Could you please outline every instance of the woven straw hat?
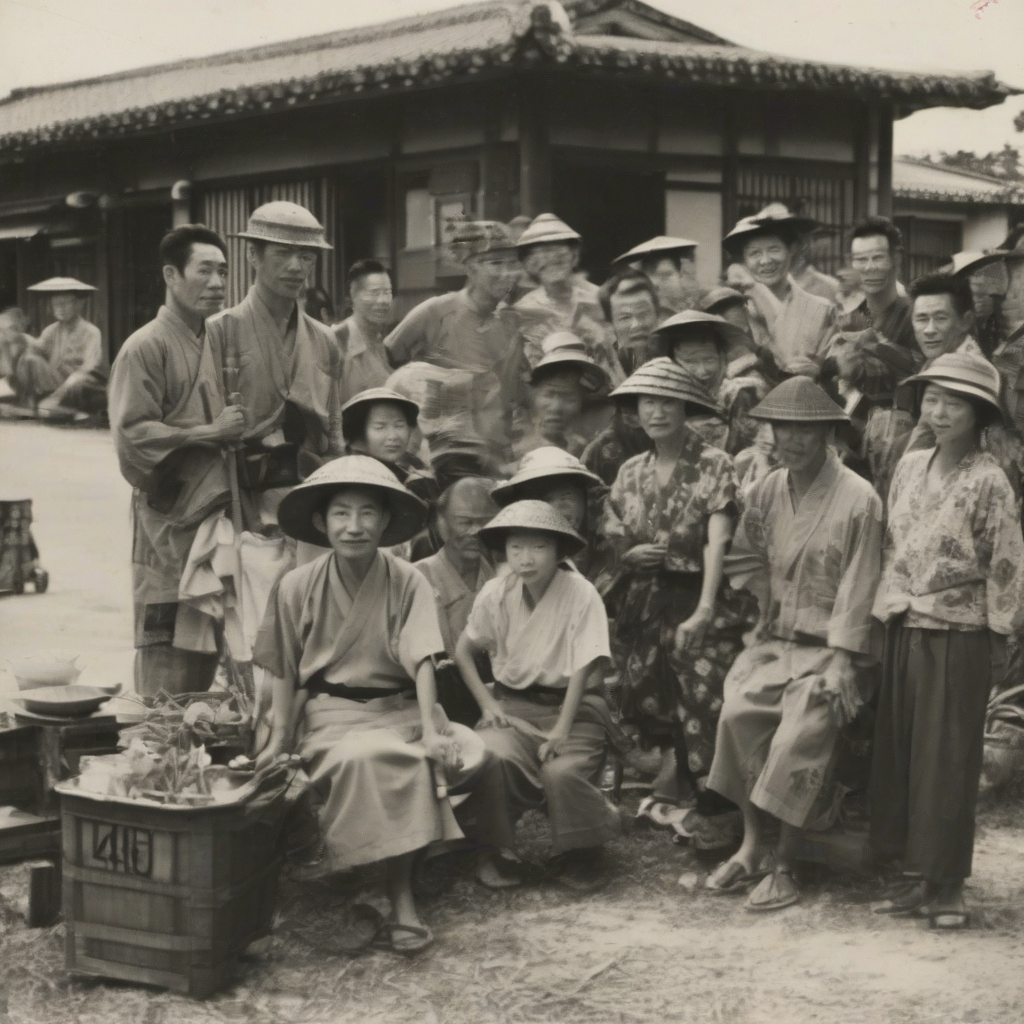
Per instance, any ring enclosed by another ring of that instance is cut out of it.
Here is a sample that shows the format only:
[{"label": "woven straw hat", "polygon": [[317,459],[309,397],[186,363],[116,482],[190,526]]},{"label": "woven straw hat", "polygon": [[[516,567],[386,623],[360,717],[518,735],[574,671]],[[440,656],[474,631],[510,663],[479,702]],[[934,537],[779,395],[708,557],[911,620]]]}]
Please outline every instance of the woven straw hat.
[{"label": "woven straw hat", "polygon": [[558,217],[551,213],[542,213],[535,217],[516,242],[516,248],[522,255],[524,249],[536,244],[560,242],[580,244],[582,237]]},{"label": "woven straw hat", "polygon": [[992,264],[1009,259],[1014,260],[1024,259],[1024,251],[1008,250],[997,248],[984,251],[966,251],[955,253],[951,258],[951,263],[944,268],[955,277],[966,277]]},{"label": "woven straw hat", "polygon": [[773,389],[749,414],[752,418],[775,422],[821,422],[830,423],[847,422],[851,419],[846,412],[832,400],[824,390],[809,377],[799,375],[790,378]]},{"label": "woven straw hat", "polygon": [[402,543],[416,535],[425,526],[427,507],[400,483],[386,466],[372,457],[361,455],[349,455],[332,460],[321,467],[284,497],[278,508],[278,523],[287,536],[323,547],[331,546],[326,535],[314,526],[312,520],[314,513],[322,512],[329,497],[348,487],[367,488],[380,494],[390,512],[390,519],[379,544],[386,547]]},{"label": "woven straw hat", "polygon": [[738,304],[745,305],[747,300],[745,296],[737,290],[726,286],[720,286],[713,288],[703,295],[699,302],[699,308],[704,312],[715,313],[716,309],[728,305]]},{"label": "woven straw hat", "polygon": [[754,215],[741,218],[724,239],[723,246],[734,256],[741,255],[744,244],[755,235],[770,233],[773,229],[794,237],[798,237],[809,232],[819,225],[814,219],[794,215],[784,204],[776,202],[770,204]]},{"label": "woven straw hat", "polygon": [[233,236],[249,240],[328,250],[334,249],[326,240],[324,228],[309,210],[295,203],[280,200],[263,204],[253,211],[249,218],[246,230]]},{"label": "woven straw hat", "polygon": [[537,481],[564,478],[570,479],[586,488],[601,485],[603,481],[590,471],[572,454],[554,446],[545,446],[533,450],[525,454],[520,461],[517,473],[509,480],[498,484],[491,492],[495,501],[502,506],[523,498],[529,489],[527,485]]},{"label": "woven straw hat", "polygon": [[622,399],[649,395],[676,399],[697,405],[719,416],[721,412],[715,399],[707,390],[690,372],[667,357],[658,357],[643,364],[622,384],[611,393],[611,398]]},{"label": "woven straw hat", "polygon": [[498,221],[464,221],[457,224],[447,247],[454,262],[464,265],[472,257],[489,253],[506,253],[511,257],[515,251],[514,237],[508,226]]},{"label": "woven straw hat", "polygon": [[345,440],[351,442],[357,440],[361,435],[371,408],[375,403],[386,402],[399,406],[404,414],[409,425],[413,430],[418,425],[419,405],[395,390],[384,387],[367,389],[355,395],[344,404],[341,409],[342,423],[342,433]]},{"label": "woven straw hat", "polygon": [[685,341],[705,333],[710,329],[715,339],[716,345],[723,354],[727,354],[734,347],[752,348],[752,340],[744,331],[717,315],[695,310],[686,310],[670,317],[657,328],[653,335],[667,355],[671,355],[672,347],[678,342]]},{"label": "woven straw hat", "polygon": [[53,277],[26,288],[31,292],[56,294],[77,293],[85,294],[97,291],[95,287],[70,277]]},{"label": "woven straw hat", "polygon": [[996,409],[1002,416],[1002,407],[999,399],[1001,384],[999,372],[987,358],[968,352],[954,351],[937,357],[929,366],[907,380],[923,388],[930,383],[938,385],[946,390],[980,399]]},{"label": "woven straw hat", "polygon": [[535,385],[553,373],[574,369],[579,372],[581,386],[587,391],[595,394],[608,387],[609,377],[605,370],[594,362],[581,339],[569,331],[557,331],[548,336],[542,344],[542,357],[531,371],[530,383]]},{"label": "woven straw hat", "polygon": [[617,267],[622,265],[654,258],[671,256],[676,254],[681,255],[685,253],[692,256],[699,243],[690,239],[668,236],[657,236],[636,246],[612,261],[612,267]]},{"label": "woven straw hat", "polygon": [[554,536],[558,542],[560,557],[570,557],[584,548],[587,544],[555,508],[546,502],[535,500],[519,500],[502,509],[478,534],[481,540],[493,549],[500,550],[504,545],[507,535],[514,530],[530,530]]}]

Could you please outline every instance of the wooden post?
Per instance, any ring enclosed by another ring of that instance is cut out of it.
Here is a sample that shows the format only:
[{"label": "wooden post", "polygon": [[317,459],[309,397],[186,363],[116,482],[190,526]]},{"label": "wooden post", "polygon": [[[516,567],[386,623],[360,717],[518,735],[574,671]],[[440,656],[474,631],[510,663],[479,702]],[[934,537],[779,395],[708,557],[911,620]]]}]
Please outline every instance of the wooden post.
[{"label": "wooden post", "polygon": [[738,145],[735,112],[735,104],[731,98],[724,98],[720,112],[722,131],[722,215],[723,231],[730,231],[738,218]]},{"label": "wooden post", "polygon": [[520,81],[519,92],[519,157],[520,213],[532,217],[550,210],[552,194],[552,174],[550,146],[542,93],[543,83],[523,77]]},{"label": "wooden post", "polygon": [[893,164],[893,127],[895,112],[892,103],[883,103],[878,106],[877,126],[878,134],[878,177],[877,190],[879,215],[891,217],[893,209],[892,192]]},{"label": "wooden post", "polygon": [[871,166],[870,111],[867,105],[862,105],[855,123],[856,127],[855,146],[855,169],[854,220],[858,221],[870,215],[870,176]]},{"label": "wooden post", "polygon": [[29,928],[42,928],[49,927],[56,923],[61,910],[62,894],[62,875],[59,863],[47,862],[29,863],[30,875],[29,906],[27,923]]}]

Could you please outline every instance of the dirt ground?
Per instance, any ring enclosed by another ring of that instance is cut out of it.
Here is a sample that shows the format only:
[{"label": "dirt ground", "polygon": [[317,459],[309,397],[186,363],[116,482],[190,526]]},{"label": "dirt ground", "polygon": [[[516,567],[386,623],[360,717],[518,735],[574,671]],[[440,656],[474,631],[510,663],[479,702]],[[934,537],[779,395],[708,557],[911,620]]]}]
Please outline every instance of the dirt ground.
[{"label": "dirt ground", "polygon": [[[262,1024],[406,1024],[562,1024],[649,1021],[703,1024],[862,1024],[1017,1024],[1024,1013],[1024,790],[1018,783],[1011,792],[983,799],[973,878],[967,890],[975,927],[960,935],[934,934],[922,923],[874,916],[868,904],[878,893],[879,879],[841,877],[813,867],[806,872],[802,904],[772,916],[749,915],[738,898],[705,896],[699,889],[708,865],[658,833],[628,829],[611,849],[614,880],[602,893],[580,899],[551,882],[495,895],[480,888],[464,872],[445,894],[422,901],[423,915],[439,937],[433,949],[412,962],[384,950],[349,959],[329,953],[333,908],[354,895],[358,886],[283,884],[275,934],[251,947],[236,985],[203,1004],[137,986],[68,979],[63,968],[63,927],[30,931],[25,924],[27,870],[19,866],[0,868],[0,1021],[6,1001],[12,1022],[181,1024],[236,1020]],[[0,649],[3,659],[56,648],[83,655],[84,680],[129,682],[131,661],[128,490],[119,477],[108,434],[22,424],[0,424],[0,489],[4,495],[34,497],[39,547],[53,580],[50,594],[0,598]],[[362,879],[361,897],[383,906],[373,875]],[[542,844],[544,829],[533,822],[532,839]],[[624,822],[635,805],[635,794],[625,800]],[[14,687],[9,675],[0,675],[0,691]]]}]

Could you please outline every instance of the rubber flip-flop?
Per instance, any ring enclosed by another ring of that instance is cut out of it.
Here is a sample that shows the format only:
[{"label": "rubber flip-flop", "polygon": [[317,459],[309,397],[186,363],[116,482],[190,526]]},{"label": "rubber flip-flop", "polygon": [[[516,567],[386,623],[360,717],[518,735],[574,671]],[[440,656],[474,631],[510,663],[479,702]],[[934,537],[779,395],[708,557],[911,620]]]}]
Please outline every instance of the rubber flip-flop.
[{"label": "rubber flip-flop", "polygon": [[[800,896],[800,889],[792,873],[777,867],[774,872],[766,876],[751,893],[745,906],[750,912],[770,912],[783,909],[799,902]],[[780,879],[787,879],[789,883],[788,889],[780,884]]]},{"label": "rubber flip-flop", "polygon": [[[405,955],[414,955],[420,953],[434,943],[434,937],[432,932],[427,926],[415,926],[387,920],[384,927],[389,936],[390,948],[395,952]],[[396,944],[396,932],[406,933],[416,941],[403,943],[401,946]]]}]

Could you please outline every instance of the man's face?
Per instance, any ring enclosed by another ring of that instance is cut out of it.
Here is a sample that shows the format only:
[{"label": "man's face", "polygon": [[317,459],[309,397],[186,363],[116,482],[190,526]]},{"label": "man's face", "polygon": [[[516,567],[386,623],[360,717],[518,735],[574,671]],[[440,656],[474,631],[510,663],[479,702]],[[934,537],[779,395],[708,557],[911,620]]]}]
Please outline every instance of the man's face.
[{"label": "man's face", "polygon": [[53,296],[51,300],[51,309],[56,320],[63,323],[72,321],[81,314],[83,302],[80,296],[74,293],[61,293]]},{"label": "man's face", "polygon": [[262,249],[250,243],[247,251],[249,261],[255,270],[257,281],[273,294],[286,299],[297,300],[317,262],[317,249],[274,243],[264,243]]},{"label": "man's face", "polygon": [[225,256],[217,246],[207,243],[193,243],[183,273],[172,265],[165,266],[165,279],[168,289],[178,303],[205,319],[223,308],[225,296],[228,266]]},{"label": "man's face", "polygon": [[750,331],[750,324],[745,302],[734,301],[714,310],[715,314],[720,316],[731,324],[739,328],[749,335]]},{"label": "man's face", "polygon": [[679,259],[679,266],[672,258],[665,257],[644,263],[644,269],[654,285],[662,305],[670,309],[678,308],[687,301],[690,290],[688,277],[692,279],[695,266],[693,259]]},{"label": "man's face", "polygon": [[467,281],[470,286],[482,292],[496,302],[503,300],[508,294],[517,278],[519,270],[519,263],[512,254],[486,253],[478,256],[471,257],[466,264]]},{"label": "man's face", "polygon": [[771,288],[777,287],[788,278],[791,267],[793,248],[780,238],[772,235],[756,236],[745,244],[743,250],[743,262],[747,269],[757,282]]},{"label": "man's face", "polygon": [[483,546],[478,537],[479,530],[487,524],[497,512],[497,507],[487,495],[479,491],[471,491],[456,485],[446,509],[439,517],[440,530],[447,548],[456,552],[464,562],[476,563],[483,553]]},{"label": "man's face", "polygon": [[971,314],[960,315],[957,311],[952,296],[945,294],[920,296],[914,301],[912,323],[917,343],[928,361],[940,355],[957,349],[969,333],[972,325]]},{"label": "man's face", "polygon": [[830,425],[826,423],[781,422],[772,424],[776,455],[781,465],[791,471],[800,472],[816,465],[824,456],[827,446]]},{"label": "man's face", "polygon": [[526,530],[511,532],[506,541],[506,557],[510,570],[521,578],[524,583],[543,586],[553,578],[558,565],[558,552],[557,543],[553,537],[538,532]]},{"label": "man's face", "polygon": [[713,339],[697,337],[676,343],[673,348],[673,358],[676,363],[686,369],[702,383],[712,394],[716,394],[723,381],[726,370],[726,359]]},{"label": "man's face", "polygon": [[617,343],[620,348],[640,348],[647,344],[658,322],[658,311],[649,293],[644,290],[633,294],[613,295],[610,301],[612,326],[615,334]]},{"label": "man's face", "polygon": [[391,281],[387,274],[377,273],[367,275],[352,285],[350,292],[353,311],[368,322],[380,327],[387,325],[391,316],[393,301]]},{"label": "man's face", "polygon": [[563,242],[552,242],[550,243],[540,243],[530,246],[523,258],[523,266],[532,277],[544,285],[556,284],[569,280],[576,267],[578,254],[575,247]]},{"label": "man's face", "polygon": [[587,506],[587,495],[584,487],[556,478],[545,487],[538,488],[538,498],[553,506],[566,520],[574,529],[579,530],[583,523]]},{"label": "man's face", "polygon": [[852,239],[851,246],[851,266],[859,274],[861,290],[867,295],[881,294],[894,285],[898,271],[897,259],[890,249],[888,238],[882,234]]},{"label": "man's face", "polygon": [[582,411],[582,392],[577,374],[559,374],[544,379],[533,387],[534,417],[538,430],[544,437],[553,438],[564,436],[572,424]]},{"label": "man's face", "polygon": [[376,552],[390,516],[376,492],[357,488],[349,488],[338,493],[332,498],[324,516],[315,515],[313,522],[319,528],[323,529],[336,555],[343,559],[362,559]]}]

